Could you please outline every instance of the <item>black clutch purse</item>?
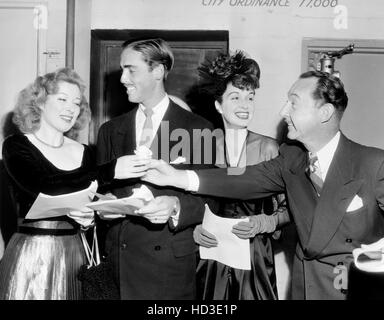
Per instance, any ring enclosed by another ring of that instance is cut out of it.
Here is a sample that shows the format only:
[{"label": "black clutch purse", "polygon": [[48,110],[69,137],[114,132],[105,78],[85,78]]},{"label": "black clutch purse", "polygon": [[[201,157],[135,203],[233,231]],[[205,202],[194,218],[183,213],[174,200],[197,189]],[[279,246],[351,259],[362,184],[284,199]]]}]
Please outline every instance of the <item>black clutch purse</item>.
[{"label": "black clutch purse", "polygon": [[96,225],[94,229],[92,244],[92,248],[90,248],[84,233],[81,233],[82,240],[87,257],[88,263],[82,266],[79,271],[78,278],[82,284],[82,294],[84,300],[120,300],[119,288],[113,277],[113,272],[111,264],[107,261],[100,262],[100,258],[98,245],[96,231]]},{"label": "black clutch purse", "polygon": [[88,265],[83,265],[81,268],[78,276],[80,281],[82,282],[82,292],[84,300],[120,300],[119,290],[112,276],[112,268],[108,262],[102,262],[96,266],[88,267]]}]

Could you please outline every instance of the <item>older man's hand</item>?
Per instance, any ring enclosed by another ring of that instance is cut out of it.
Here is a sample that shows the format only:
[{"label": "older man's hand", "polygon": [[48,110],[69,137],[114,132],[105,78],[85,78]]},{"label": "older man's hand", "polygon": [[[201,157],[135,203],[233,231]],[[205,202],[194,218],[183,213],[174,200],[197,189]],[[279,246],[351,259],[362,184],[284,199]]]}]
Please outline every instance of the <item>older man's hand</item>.
[{"label": "older man's hand", "polygon": [[188,176],[185,170],[178,170],[174,168],[163,160],[156,160],[152,159],[148,165],[148,169],[146,173],[140,178],[144,181],[155,184],[161,186],[172,186],[183,189],[188,189]]}]

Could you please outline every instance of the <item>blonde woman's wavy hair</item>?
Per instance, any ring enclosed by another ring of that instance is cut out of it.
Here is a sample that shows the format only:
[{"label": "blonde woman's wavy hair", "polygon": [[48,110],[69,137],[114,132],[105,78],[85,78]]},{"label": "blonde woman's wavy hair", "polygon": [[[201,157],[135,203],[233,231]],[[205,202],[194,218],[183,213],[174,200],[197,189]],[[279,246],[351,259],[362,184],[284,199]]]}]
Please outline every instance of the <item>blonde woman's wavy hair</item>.
[{"label": "blonde woman's wavy hair", "polygon": [[69,68],[61,68],[52,73],[48,73],[43,76],[37,77],[33,83],[29,85],[19,93],[16,105],[14,109],[13,121],[22,133],[32,133],[36,131],[40,128],[41,115],[42,111],[40,107],[45,103],[49,94],[56,94],[59,89],[59,83],[64,82],[70,83],[78,86],[81,93],[80,113],[74,125],[66,135],[74,135],[73,131],[81,130],[89,122],[91,114],[88,103],[84,95],[85,87],[83,80],[80,77],[75,71]]}]

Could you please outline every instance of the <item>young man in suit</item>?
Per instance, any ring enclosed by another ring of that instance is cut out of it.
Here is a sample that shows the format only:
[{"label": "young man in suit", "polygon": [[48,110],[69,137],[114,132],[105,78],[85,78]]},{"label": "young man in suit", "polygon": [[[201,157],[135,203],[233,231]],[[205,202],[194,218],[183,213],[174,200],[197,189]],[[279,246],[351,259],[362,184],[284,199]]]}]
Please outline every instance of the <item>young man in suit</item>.
[{"label": "young man in suit", "polygon": [[288,100],[281,113],[288,126],[288,138],[299,141],[303,145],[287,144],[281,146],[279,157],[255,166],[248,167],[244,174],[236,176],[229,176],[225,170],[219,169],[198,171],[197,175],[193,172],[178,171],[158,161],[152,165],[156,169],[148,172],[145,180],[166,185],[172,185],[202,194],[247,199],[258,198],[285,191],[299,238],[293,267],[292,284],[292,299],[345,299],[347,294],[347,273],[353,260],[352,250],[363,244],[372,243],[383,237],[384,231],[384,150],[363,146],[348,139],[340,130],[340,122],[348,101],[342,82],[337,78],[326,73],[315,71],[303,73],[289,90]]},{"label": "young man in suit", "polygon": [[[130,173],[130,179],[114,181],[111,190],[114,195],[119,198],[130,196],[133,188],[138,187],[143,183],[137,178],[144,174],[141,165],[145,163],[139,155],[135,155],[135,150],[142,146],[148,147],[153,153],[153,157],[170,162],[181,156],[186,157],[184,168],[202,168],[193,165],[194,161],[201,164],[204,160],[202,138],[193,134],[193,130],[213,129],[211,124],[202,118],[181,108],[170,100],[164,88],[164,82],[173,65],[173,55],[167,43],[160,39],[151,39],[124,44],[121,56],[121,82],[126,88],[129,101],[139,104],[133,110],[104,124],[100,129],[97,144],[99,165],[125,155],[124,166],[115,169]],[[156,198],[139,210],[139,216],[128,216],[113,220],[107,234],[106,245],[107,258],[112,264],[115,278],[120,288],[121,299],[195,299],[196,248],[192,235],[194,226],[201,221],[204,213],[204,201],[198,197],[173,189],[148,186]],[[207,158],[210,163],[215,160],[208,159],[215,154],[210,154]]]}]

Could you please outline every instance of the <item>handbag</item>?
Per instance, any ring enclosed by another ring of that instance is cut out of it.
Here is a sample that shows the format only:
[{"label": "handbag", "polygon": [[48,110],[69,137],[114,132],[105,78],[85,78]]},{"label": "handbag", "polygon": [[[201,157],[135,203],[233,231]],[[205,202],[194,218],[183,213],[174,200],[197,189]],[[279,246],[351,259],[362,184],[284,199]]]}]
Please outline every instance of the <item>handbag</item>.
[{"label": "handbag", "polygon": [[92,246],[90,248],[84,232],[81,232],[81,237],[87,259],[87,264],[81,266],[78,277],[82,284],[82,294],[84,300],[119,300],[120,298],[119,289],[112,275],[113,271],[110,262],[106,261],[100,261],[99,249],[96,230],[96,225],[93,230]]}]

